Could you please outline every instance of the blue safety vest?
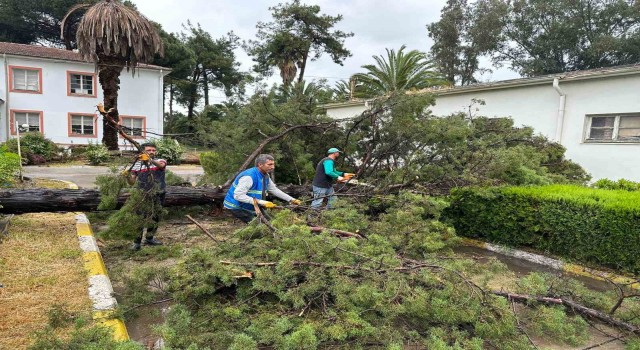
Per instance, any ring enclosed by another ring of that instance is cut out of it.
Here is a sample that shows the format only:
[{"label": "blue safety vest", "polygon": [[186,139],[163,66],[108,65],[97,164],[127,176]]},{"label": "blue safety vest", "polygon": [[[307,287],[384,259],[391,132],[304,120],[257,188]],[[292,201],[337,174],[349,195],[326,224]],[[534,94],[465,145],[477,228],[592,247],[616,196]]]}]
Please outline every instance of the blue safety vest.
[{"label": "blue safety vest", "polygon": [[[228,209],[245,209],[253,211],[254,209],[253,204],[244,203],[237,201],[234,197],[235,190],[240,178],[246,176],[251,176],[253,184],[247,194],[250,197],[260,200],[262,199],[263,185],[268,187],[269,177],[262,174],[257,167],[253,167],[242,172],[235,178],[226,195],[224,201],[224,207]],[[265,192],[266,194],[266,187]]]}]

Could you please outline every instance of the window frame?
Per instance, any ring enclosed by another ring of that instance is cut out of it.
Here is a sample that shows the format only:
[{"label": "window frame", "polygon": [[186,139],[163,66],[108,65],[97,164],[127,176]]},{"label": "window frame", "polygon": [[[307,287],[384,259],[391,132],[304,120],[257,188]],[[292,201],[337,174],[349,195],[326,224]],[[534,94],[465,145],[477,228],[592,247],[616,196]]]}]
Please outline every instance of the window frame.
[{"label": "window frame", "polygon": [[[82,113],[68,112],[68,136],[71,137],[95,138],[97,138],[97,129],[98,125],[97,120],[97,115],[90,113]],[[81,134],[73,133],[72,128],[72,119],[74,116],[91,117],[93,121],[93,134]]]},{"label": "window frame", "polygon": [[[633,144],[640,143],[640,135],[637,140],[631,140],[627,139],[623,140],[618,140],[620,121],[620,117],[640,117],[640,112],[631,113],[619,113],[597,114],[587,114],[585,121],[585,129],[583,135],[583,143],[609,143],[613,144],[618,143],[629,143]],[[612,134],[612,139],[608,140],[600,139],[590,139],[592,120],[598,117],[615,117],[614,124]]]},{"label": "window frame", "polygon": [[[22,93],[41,94],[43,93],[43,85],[42,72],[42,68],[36,67],[9,65],[9,86],[10,92]],[[38,71],[38,90],[33,90],[15,89],[14,86],[15,81],[14,80],[14,70],[17,69],[23,70]]]},{"label": "window frame", "polygon": [[11,109],[10,112],[10,127],[11,135],[16,135],[17,137],[16,126],[15,117],[15,113],[26,113],[39,114],[39,128],[40,130],[38,132],[44,135],[44,126],[43,111],[33,110],[25,110]]},{"label": "window frame", "polygon": [[[146,139],[146,117],[144,116],[123,115],[119,115],[119,119],[118,124],[123,126],[127,126],[122,124],[124,118],[125,119],[141,119],[142,121],[142,136],[136,136],[128,134],[126,134],[134,139]],[[120,135],[118,136],[122,138]]]},{"label": "window frame", "polygon": [[[82,97],[97,98],[97,77],[95,73],[76,71],[67,71],[67,96]],[[93,93],[91,94],[71,93],[71,75],[92,76],[92,82],[93,88],[92,86]]]}]

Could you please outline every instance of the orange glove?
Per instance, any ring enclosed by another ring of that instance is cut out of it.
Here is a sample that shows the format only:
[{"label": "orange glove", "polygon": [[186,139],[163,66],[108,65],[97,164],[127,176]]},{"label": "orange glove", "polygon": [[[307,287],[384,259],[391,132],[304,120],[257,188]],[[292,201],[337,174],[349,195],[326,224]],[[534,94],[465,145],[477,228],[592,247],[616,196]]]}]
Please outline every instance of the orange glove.
[{"label": "orange glove", "polygon": [[145,154],[147,153],[143,153],[138,156],[138,158],[139,160],[145,162],[149,161],[150,159],[149,155]]},{"label": "orange glove", "polygon": [[270,208],[274,208],[278,206],[274,203],[269,201],[265,201],[263,204],[264,207],[270,209]]},{"label": "orange glove", "polygon": [[353,177],[357,175],[353,173],[344,173],[343,176],[345,178],[348,180],[349,180]]}]

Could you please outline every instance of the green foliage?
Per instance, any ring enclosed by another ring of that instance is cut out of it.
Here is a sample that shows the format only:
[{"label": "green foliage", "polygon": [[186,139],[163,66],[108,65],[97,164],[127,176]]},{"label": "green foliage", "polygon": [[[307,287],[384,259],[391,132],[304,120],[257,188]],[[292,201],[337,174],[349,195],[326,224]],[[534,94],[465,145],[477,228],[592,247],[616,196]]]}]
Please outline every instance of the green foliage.
[{"label": "green foliage", "polygon": [[[88,320],[92,316],[75,314],[68,311],[66,305],[62,304],[56,304],[47,312],[48,320],[48,325],[39,331],[35,332],[33,343],[27,348],[30,350],[144,350],[141,345],[132,341],[122,341],[114,339],[113,331],[111,328],[97,325],[92,326],[88,326]],[[63,327],[68,327],[71,329],[63,329]]]},{"label": "green foliage", "polygon": [[523,76],[531,76],[630,64],[637,62],[640,56],[638,41],[640,34],[640,17],[636,1],[607,1],[587,0],[581,1],[559,0],[519,0],[515,1],[497,0],[485,0],[470,2],[459,0],[449,0],[443,9],[441,20],[428,26],[430,37],[435,41],[431,51],[450,81],[458,80],[462,85],[474,82],[473,73],[483,71],[479,66],[479,56],[490,55],[496,67],[507,64]]},{"label": "green foliage", "polygon": [[[27,133],[21,134],[20,139],[21,153],[23,158],[27,159],[28,164],[32,164],[38,156],[43,158],[47,161],[51,160],[58,148],[50,139],[45,138],[43,134],[38,132],[29,132]],[[5,143],[10,152],[17,153],[17,138],[12,138]]]},{"label": "green foliage", "polygon": [[111,170],[111,174],[97,176],[95,183],[100,190],[101,197],[101,201],[98,207],[98,210],[111,210],[116,208],[118,203],[118,198],[122,189],[129,186],[125,174],[120,174],[117,168],[114,167],[109,170]]},{"label": "green foliage", "polygon": [[290,3],[279,4],[268,9],[272,11],[273,22],[261,22],[257,24],[258,31],[256,35],[257,40],[250,40],[247,46],[249,55],[253,56],[257,64],[254,68],[259,73],[270,75],[273,67],[278,67],[284,85],[289,85],[295,79],[299,66],[300,72],[297,82],[302,82],[304,78],[304,71],[308,60],[317,60],[325,53],[329,54],[335,63],[340,64],[352,54],[344,46],[344,40],[354,34],[333,29],[335,25],[342,20],[342,15],[333,16],[321,14],[319,5],[305,5],[298,0],[294,0]]},{"label": "green foliage", "polygon": [[110,157],[109,152],[106,146],[101,143],[94,143],[90,142],[86,149],[85,154],[91,165],[99,165],[107,161]]},{"label": "green foliage", "polygon": [[225,178],[229,175],[225,175],[233,172],[233,168],[229,164],[229,162],[223,160],[219,153],[215,152],[204,152],[199,155],[200,163],[203,168],[205,175],[203,181],[210,183],[218,184],[222,184],[227,179]]},{"label": "green foliage", "polygon": [[536,310],[530,313],[528,321],[534,334],[540,336],[550,336],[572,346],[576,346],[583,345],[589,338],[587,322],[578,316],[568,317],[562,308],[554,307],[539,306]]},{"label": "green foliage", "polygon": [[126,202],[117,212],[110,216],[107,222],[108,228],[98,233],[102,236],[108,238],[114,238],[114,237],[131,240],[137,237],[141,229],[149,226],[153,223],[152,219],[153,213],[164,213],[166,210],[158,203],[151,198],[155,195],[153,191],[145,191],[135,188],[131,188]]},{"label": "green foliage", "polygon": [[376,97],[395,92],[411,90],[420,90],[441,85],[447,85],[446,81],[442,79],[439,73],[435,71],[433,63],[429,61],[426,54],[416,50],[412,50],[405,53],[406,46],[402,45],[398,51],[386,49],[387,56],[373,56],[377,65],[366,65],[362,66],[366,71],[366,73],[357,73],[350,78],[355,80],[355,97]]},{"label": "green foliage", "polygon": [[20,168],[20,160],[18,155],[14,153],[9,152],[6,146],[0,146],[0,187],[9,187],[15,182],[16,176]]},{"label": "green foliage", "polygon": [[640,190],[640,182],[636,182],[624,179],[620,179],[617,181],[606,179],[601,179],[592,184],[592,187],[600,189],[616,190],[635,191]]},{"label": "green foliage", "polygon": [[[474,269],[474,261],[437,259],[439,254],[446,254],[456,238],[451,229],[427,224],[425,229],[419,226],[422,220],[437,220],[442,202],[410,194],[404,194],[371,224],[362,213],[365,207],[347,206],[322,216],[322,224],[340,224],[339,217],[344,217],[343,228],[361,228],[368,240],[341,239],[327,233],[312,234],[301,217],[286,210],[276,214],[271,223],[278,229],[276,237],[262,225],[250,225],[210,249],[193,249],[183,261],[168,271],[166,286],[176,302],[159,331],[169,348],[203,347],[211,343],[220,348],[251,349],[258,347],[272,347],[278,349],[318,349],[348,344],[354,348],[376,347],[394,349],[401,344],[431,344],[430,339],[441,339],[444,344],[456,344],[463,349],[482,349],[483,340],[509,345],[514,349],[527,349],[527,340],[520,335],[508,304],[503,299],[482,297],[468,286],[455,271],[461,268]],[[436,269],[418,269],[411,273],[399,272],[401,254],[419,257],[425,262],[444,266]],[[415,248],[400,247],[405,230],[422,230],[411,239],[416,241]],[[238,278],[250,270],[253,278]],[[273,266],[252,265],[269,261]],[[424,241],[417,242],[423,234]]]},{"label": "green foliage", "polygon": [[[432,95],[411,95],[399,94],[376,102],[370,112],[374,117],[357,120],[345,128],[350,131],[345,153],[356,159],[369,159],[368,163],[360,161],[359,171],[366,180],[380,187],[386,185],[421,186],[433,193],[447,193],[453,187],[471,185],[573,183],[583,183],[590,178],[579,166],[565,159],[563,147],[535,134],[533,129],[528,127],[515,127],[511,118],[491,118],[460,114],[443,117],[432,116],[427,109],[435,102]],[[468,109],[473,109],[474,104],[483,101],[475,101]]]},{"label": "green foliage", "polygon": [[156,139],[150,139],[149,142],[155,143],[157,151],[156,157],[164,159],[170,164],[180,164],[181,157],[184,152],[183,148],[177,140],[167,137]]},{"label": "green foliage", "polygon": [[640,193],[636,192],[605,190],[565,185],[553,185],[537,187],[513,187],[486,189],[457,189],[452,195],[452,204],[445,212],[461,235],[480,238],[517,247],[529,247],[548,252],[567,258],[624,270],[636,273],[640,272],[640,264],[637,257],[640,252],[640,230]]},{"label": "green foliage", "polygon": [[111,328],[96,326],[87,328],[76,326],[72,331],[63,338],[51,329],[47,328],[36,333],[35,338],[35,342],[27,349],[32,350],[144,350],[142,345],[133,341],[118,341],[114,339]]}]

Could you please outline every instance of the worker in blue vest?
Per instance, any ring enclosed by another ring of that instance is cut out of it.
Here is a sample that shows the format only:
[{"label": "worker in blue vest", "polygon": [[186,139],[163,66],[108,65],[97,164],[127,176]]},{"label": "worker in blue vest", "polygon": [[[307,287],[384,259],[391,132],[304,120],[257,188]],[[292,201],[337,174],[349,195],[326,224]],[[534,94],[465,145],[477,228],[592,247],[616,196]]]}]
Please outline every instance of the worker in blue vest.
[{"label": "worker in blue vest", "polygon": [[301,201],[293,198],[279,189],[270,178],[269,174],[275,167],[275,162],[273,156],[266,154],[261,154],[255,160],[255,167],[243,171],[235,178],[226,195],[224,201],[224,207],[229,210],[237,218],[246,223],[248,223],[254,219],[256,215],[252,200],[256,199],[261,211],[264,208],[275,208],[276,204],[265,200],[268,193],[291,204],[300,205]]}]

